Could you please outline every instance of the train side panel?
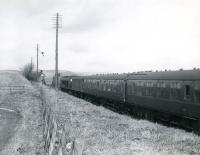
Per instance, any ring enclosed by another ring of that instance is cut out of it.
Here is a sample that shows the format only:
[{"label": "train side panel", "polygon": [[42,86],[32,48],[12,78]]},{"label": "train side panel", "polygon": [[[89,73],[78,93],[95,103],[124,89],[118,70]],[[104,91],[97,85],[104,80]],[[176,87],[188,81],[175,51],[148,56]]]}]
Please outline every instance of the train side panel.
[{"label": "train side panel", "polygon": [[72,81],[72,90],[80,92],[83,92],[83,88],[84,80],[83,78],[73,78]]},{"label": "train side panel", "polygon": [[84,92],[95,96],[98,97],[103,97],[105,98],[114,100],[119,101],[123,101],[124,99],[124,84],[123,80],[115,80],[97,79],[85,79],[84,82]]},{"label": "train side panel", "polygon": [[131,104],[136,104],[142,107],[144,107],[163,112],[165,112],[185,117],[198,118],[200,118],[200,97],[199,88],[200,86],[198,81],[189,81],[167,80],[128,80],[127,83],[127,102]]},{"label": "train side panel", "polygon": [[60,80],[60,88],[61,90],[66,89],[67,90],[68,89],[72,89],[72,81],[70,77],[62,77]]}]

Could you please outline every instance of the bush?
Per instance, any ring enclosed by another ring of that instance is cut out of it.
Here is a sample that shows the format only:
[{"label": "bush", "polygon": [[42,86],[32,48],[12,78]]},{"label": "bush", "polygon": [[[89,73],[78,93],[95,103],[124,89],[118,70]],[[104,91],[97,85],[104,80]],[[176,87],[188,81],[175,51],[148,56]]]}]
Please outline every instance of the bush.
[{"label": "bush", "polygon": [[34,64],[30,63],[27,64],[23,67],[22,72],[23,76],[30,81],[37,81],[38,77],[37,76],[37,72],[33,71],[34,69]]}]

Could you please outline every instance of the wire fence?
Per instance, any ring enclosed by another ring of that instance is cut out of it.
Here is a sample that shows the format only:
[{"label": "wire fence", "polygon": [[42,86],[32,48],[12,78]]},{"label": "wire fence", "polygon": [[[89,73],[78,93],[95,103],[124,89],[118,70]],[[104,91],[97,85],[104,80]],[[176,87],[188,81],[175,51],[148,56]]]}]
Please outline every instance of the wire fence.
[{"label": "wire fence", "polygon": [[25,92],[26,88],[24,85],[10,85],[8,86],[0,86],[0,92],[9,92],[10,93],[19,92],[23,93],[21,92]]},{"label": "wire fence", "polygon": [[58,127],[57,121],[56,117],[51,108],[46,97],[44,88],[41,85],[40,91],[42,102],[43,122],[43,136],[45,144],[44,148],[47,155],[82,155],[83,153],[83,149],[82,145],[79,145],[76,140],[75,137],[70,137],[69,134],[69,124],[65,124],[64,128],[60,129]]}]

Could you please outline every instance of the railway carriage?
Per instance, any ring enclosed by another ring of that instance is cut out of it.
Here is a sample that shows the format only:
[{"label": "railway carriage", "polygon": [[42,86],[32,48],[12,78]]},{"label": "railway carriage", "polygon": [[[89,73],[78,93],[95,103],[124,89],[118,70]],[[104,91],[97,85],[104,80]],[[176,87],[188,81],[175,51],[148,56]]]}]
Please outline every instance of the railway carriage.
[{"label": "railway carriage", "polygon": [[101,97],[117,101],[124,101],[124,89],[125,89],[124,85],[124,81],[125,75],[99,75],[97,76],[88,76],[84,78],[84,93],[90,94],[95,96],[97,97]]},{"label": "railway carriage", "polygon": [[60,86],[59,86],[61,90],[71,90],[72,88],[72,78],[75,76],[64,76],[60,78]]},{"label": "railway carriage", "polygon": [[127,103],[135,104],[155,110],[162,112],[192,119],[200,119],[200,70],[190,70],[188,71],[177,71],[161,72],[157,72],[153,73],[153,72],[146,73],[142,75],[129,75],[127,82]]},{"label": "railway carriage", "polygon": [[104,75],[82,76],[70,76],[61,78],[61,86],[60,86],[62,90],[69,90],[78,93],[92,96],[96,98],[102,98],[114,101],[113,104],[119,104],[122,106],[132,105],[132,108],[139,107],[153,111],[157,111],[160,114],[164,114],[168,120],[173,119],[175,115],[180,118],[186,118],[187,122],[183,121],[183,125],[188,125],[189,120],[189,126],[198,126],[194,129],[200,132],[200,70],[185,70],[183,71],[175,71],[153,72],[144,72],[128,74],[110,74]]}]

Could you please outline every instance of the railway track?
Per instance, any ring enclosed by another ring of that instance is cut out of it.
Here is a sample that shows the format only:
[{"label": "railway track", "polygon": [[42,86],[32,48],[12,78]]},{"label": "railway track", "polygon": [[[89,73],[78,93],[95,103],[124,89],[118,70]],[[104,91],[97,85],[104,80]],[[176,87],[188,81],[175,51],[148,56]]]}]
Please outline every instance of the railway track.
[{"label": "railway track", "polygon": [[126,115],[132,118],[137,119],[143,119],[148,120],[152,122],[157,123],[170,127],[172,127],[180,129],[184,129],[185,131],[192,132],[196,132],[194,127],[192,127],[195,123],[196,119],[177,117],[179,116],[171,115],[152,110],[137,106],[128,104],[126,103],[122,103],[110,100],[107,100],[102,98],[98,98],[91,95],[79,93],[75,92],[76,91],[62,90],[65,92],[71,95],[78,97],[87,101],[93,104],[98,106],[102,106],[114,112],[124,115]]}]

